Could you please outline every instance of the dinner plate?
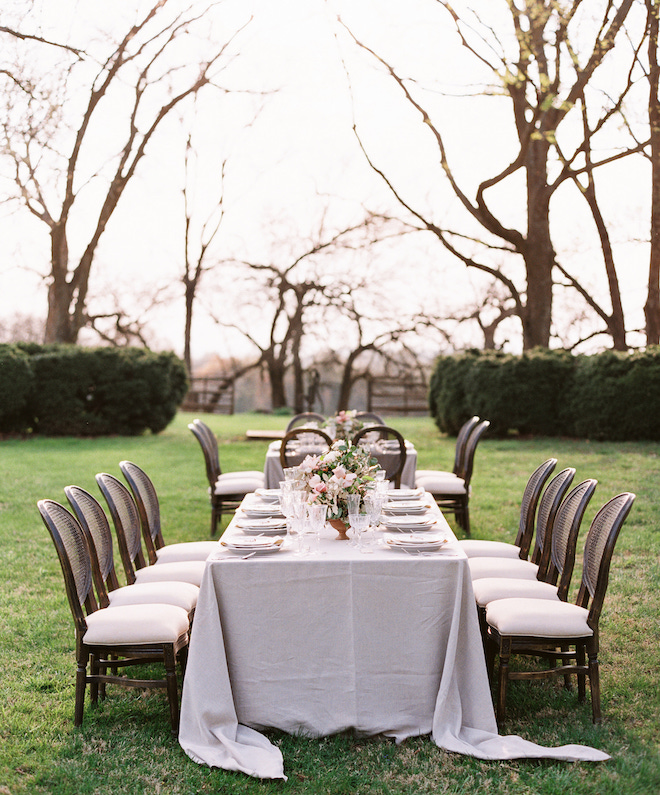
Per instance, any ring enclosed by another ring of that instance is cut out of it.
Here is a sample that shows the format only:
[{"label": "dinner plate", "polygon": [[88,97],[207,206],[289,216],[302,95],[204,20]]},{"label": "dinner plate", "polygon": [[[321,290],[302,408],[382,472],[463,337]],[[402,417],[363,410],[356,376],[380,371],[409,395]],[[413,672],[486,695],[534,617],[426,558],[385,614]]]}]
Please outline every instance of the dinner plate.
[{"label": "dinner plate", "polygon": [[443,536],[418,536],[412,534],[404,536],[386,536],[385,539],[386,546],[390,549],[408,552],[426,552],[437,551],[446,543],[447,539]]},{"label": "dinner plate", "polygon": [[257,535],[261,534],[268,535],[275,535],[286,533],[286,520],[268,517],[267,518],[243,519],[237,520],[236,525],[245,535]]},{"label": "dinner plate", "polygon": [[434,518],[430,518],[426,516],[407,516],[398,516],[384,517],[382,522],[386,528],[400,530],[427,530],[435,526],[436,522]]},{"label": "dinner plate", "polygon": [[247,517],[254,518],[259,518],[274,517],[283,518],[280,505],[259,505],[251,504],[251,505],[242,505],[242,511]]},{"label": "dinner plate", "polygon": [[383,505],[382,509],[384,513],[395,514],[417,514],[426,513],[428,505],[415,501],[399,501],[397,502],[389,502]]},{"label": "dinner plate", "polygon": [[257,488],[254,493],[263,501],[268,502],[278,502],[280,498],[281,494],[280,489],[271,489]]},{"label": "dinner plate", "polygon": [[247,537],[243,539],[231,541],[221,541],[220,544],[230,552],[243,555],[250,554],[260,555],[278,552],[283,541],[282,537],[270,538]]},{"label": "dinner plate", "polygon": [[398,501],[402,500],[409,501],[422,498],[424,494],[424,489],[420,487],[415,489],[392,489],[387,491],[386,495],[390,501]]}]

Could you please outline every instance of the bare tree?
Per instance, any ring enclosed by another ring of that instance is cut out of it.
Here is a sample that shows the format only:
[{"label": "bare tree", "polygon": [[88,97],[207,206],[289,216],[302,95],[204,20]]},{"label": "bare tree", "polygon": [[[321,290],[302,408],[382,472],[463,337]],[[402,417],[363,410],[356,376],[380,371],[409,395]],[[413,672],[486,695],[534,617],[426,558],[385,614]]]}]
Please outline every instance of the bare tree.
[{"label": "bare tree", "polygon": [[[34,216],[48,226],[51,244],[46,341],[75,342],[87,319],[86,308],[90,275],[102,236],[127,187],[160,128],[175,109],[209,85],[223,91],[217,82],[220,71],[231,61],[229,49],[237,32],[212,45],[208,40],[209,9],[193,5],[182,10],[166,0],[157,0],[127,31],[115,45],[99,45],[99,54],[72,58],[61,66],[56,80],[43,75],[23,80],[21,87],[8,80],[3,90],[7,113],[2,116],[0,153],[12,163],[16,197]],[[108,154],[108,161],[96,167],[91,164],[93,154],[109,133],[105,124],[117,135],[110,145],[100,148]],[[72,245],[72,227],[82,219],[87,231],[83,241]],[[193,40],[196,61],[190,58]],[[109,106],[115,115],[104,115]]]},{"label": "bare tree", "polygon": [[647,12],[649,105],[651,179],[652,189],[651,197],[650,256],[647,300],[644,308],[646,323],[645,331],[647,344],[660,344],[660,67],[658,55],[658,49],[660,45],[659,25],[660,15],[660,2],[656,0],[645,0]]},{"label": "bare tree", "polygon": [[[590,296],[590,305],[604,321],[617,349],[626,347],[618,281],[594,182],[594,174],[622,158],[642,151],[648,142],[618,135],[618,147],[594,158],[594,143],[617,128],[619,113],[634,85],[633,69],[640,43],[628,53],[628,70],[620,67],[624,79],[616,86],[607,85],[601,93],[595,85],[600,68],[608,61],[621,37],[634,0],[601,3],[598,9],[578,1],[528,0],[525,4],[507,0],[506,7],[471,9],[467,3],[436,0],[452,22],[464,51],[492,76],[492,84],[483,89],[484,94],[507,97],[516,138],[516,155],[502,170],[481,180],[473,194],[462,183],[447,145],[441,113],[435,120],[417,81],[407,78],[387,60],[351,33],[354,42],[378,61],[432,136],[444,176],[465,214],[463,226],[444,227],[433,219],[433,211],[419,210],[371,156],[356,126],[357,138],[372,168],[380,175],[399,203],[465,265],[491,275],[507,289],[521,323],[524,349],[549,345],[553,313],[553,271],[556,267],[586,299],[588,292],[558,261],[551,226],[551,203],[561,187],[576,184],[587,201],[599,236],[612,304],[611,313],[604,309]],[[497,190],[506,184],[513,191],[518,184],[525,193],[518,204],[524,217],[518,227],[511,225],[510,214],[497,204]],[[509,254],[510,268],[493,264],[494,255]],[[503,29],[488,21],[491,13],[506,17]],[[515,261],[522,262],[525,279],[522,284],[515,275]],[[583,133],[577,136],[576,115]],[[524,175],[524,181],[514,182],[518,174]],[[599,20],[589,18],[599,12]]]}]

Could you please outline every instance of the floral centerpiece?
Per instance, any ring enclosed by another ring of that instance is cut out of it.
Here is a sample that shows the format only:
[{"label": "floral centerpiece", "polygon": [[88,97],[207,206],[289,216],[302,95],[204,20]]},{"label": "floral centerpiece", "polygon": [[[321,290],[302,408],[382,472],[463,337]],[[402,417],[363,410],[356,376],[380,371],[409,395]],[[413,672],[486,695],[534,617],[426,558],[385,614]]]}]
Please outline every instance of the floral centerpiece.
[{"label": "floral centerpiece", "polygon": [[307,456],[299,466],[300,474],[308,494],[308,501],[312,503],[317,502],[328,506],[328,521],[346,520],[348,516],[347,498],[349,494],[359,494],[363,497],[374,481],[375,472],[378,468],[378,462],[363,448],[352,445],[350,441],[336,440],[330,450],[323,454]]},{"label": "floral centerpiece", "polygon": [[324,426],[333,438],[346,440],[352,438],[355,433],[362,429],[363,423],[356,418],[357,411],[353,410],[349,411],[342,410],[332,417],[327,420]]}]

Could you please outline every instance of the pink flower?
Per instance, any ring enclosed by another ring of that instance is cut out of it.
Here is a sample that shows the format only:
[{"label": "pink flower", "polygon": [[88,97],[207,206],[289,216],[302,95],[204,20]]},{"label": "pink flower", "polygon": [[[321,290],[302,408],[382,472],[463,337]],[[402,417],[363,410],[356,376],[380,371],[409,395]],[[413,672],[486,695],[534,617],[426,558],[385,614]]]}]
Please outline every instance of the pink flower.
[{"label": "pink flower", "polygon": [[318,456],[308,455],[301,463],[299,467],[302,472],[312,472],[319,467],[320,463],[320,457]]}]

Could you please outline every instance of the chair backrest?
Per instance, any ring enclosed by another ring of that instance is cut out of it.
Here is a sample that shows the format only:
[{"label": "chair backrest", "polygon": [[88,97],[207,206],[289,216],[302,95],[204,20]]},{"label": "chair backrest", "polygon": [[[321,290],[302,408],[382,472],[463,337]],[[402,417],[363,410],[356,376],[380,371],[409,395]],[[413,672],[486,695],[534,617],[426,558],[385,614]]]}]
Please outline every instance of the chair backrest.
[{"label": "chair backrest", "polygon": [[105,607],[109,604],[108,591],[118,588],[119,584],[114,564],[113,540],[109,522],[100,502],[88,492],[80,487],[74,485],[65,487],[64,492],[80,524],[86,539],[90,552],[93,574],[98,600],[101,607]]},{"label": "chair backrest", "polygon": [[546,461],[537,468],[529,478],[524,490],[521,502],[519,525],[515,543],[520,549],[519,557],[526,560],[530,549],[532,536],[535,522],[536,510],[542,489],[557,463],[557,459],[551,458]]},{"label": "chair backrest", "polygon": [[636,495],[627,491],[611,499],[601,508],[592,521],[585,543],[583,559],[583,568],[581,585],[577,597],[577,604],[587,608],[591,598],[591,604],[587,621],[591,628],[596,631],[609,579],[609,573],[612,555],[622,526],[630,511]]},{"label": "chair backrest", "polygon": [[[316,454],[327,450],[332,446],[333,441],[329,434],[320,429],[303,427],[296,427],[286,433],[281,443],[280,450],[280,462],[283,469],[289,467],[298,465],[312,451]],[[302,439],[310,442],[310,449],[301,449],[297,443]]]},{"label": "chair backrest", "polygon": [[532,552],[531,561],[539,566],[542,576],[549,566],[551,542],[554,522],[558,509],[568,490],[576,472],[575,468],[566,468],[554,477],[543,492],[540,499],[536,519],[536,530],[534,547]]},{"label": "chair backrest", "polygon": [[581,524],[585,511],[597,485],[597,481],[593,479],[587,479],[575,487],[564,500],[558,509],[552,533],[550,560],[548,567],[543,579],[548,582],[558,585],[558,595],[564,602],[567,598],[573,571],[578,537]]},{"label": "chair backrest", "polygon": [[221,469],[219,461],[219,455],[216,437],[209,427],[197,418],[187,425],[201,446],[204,457],[207,477],[210,486],[212,489],[221,473]]},{"label": "chair backrest", "polygon": [[166,546],[162,535],[160,509],[156,489],[147,474],[137,465],[129,461],[120,461],[119,466],[121,471],[128,483],[138,509],[143,537],[147,551],[150,564],[156,563],[157,559],[156,550]]},{"label": "chair backrest", "polygon": [[479,416],[473,416],[463,424],[458,433],[456,439],[455,455],[454,462],[453,473],[459,475],[463,467],[468,439],[473,430],[479,422]]},{"label": "chair backrest", "polygon": [[298,426],[312,424],[310,423],[315,423],[320,427],[326,422],[326,418],[321,414],[314,412],[305,412],[294,415],[289,422],[286,429],[286,433]]},{"label": "chair backrest", "polygon": [[50,534],[56,549],[64,577],[67,596],[73,616],[78,638],[83,636],[87,627],[85,615],[94,612],[98,607],[93,589],[93,575],[90,555],[83,531],[75,517],[62,505],[52,500],[40,500],[37,504],[42,519]]},{"label": "chair backrest", "polygon": [[385,425],[384,420],[377,414],[373,412],[367,411],[357,411],[355,417],[355,419],[363,423],[371,423],[379,425]]},{"label": "chair backrest", "polygon": [[404,438],[400,432],[395,429],[385,425],[366,426],[356,433],[353,438],[353,444],[358,446],[361,440],[374,438],[387,441],[391,439],[397,441],[397,447],[379,458],[377,451],[373,454],[379,461],[380,467],[386,471],[386,479],[393,482],[396,488],[400,487],[402,473],[406,462],[407,452]]},{"label": "chair backrest", "polygon": [[146,565],[141,543],[141,530],[138,509],[127,487],[115,477],[107,473],[100,473],[96,475],[97,483],[108,505],[114,525],[123,566],[128,584],[132,584],[136,581],[135,570],[142,568]]},{"label": "chair backrest", "polygon": [[464,480],[465,488],[467,494],[473,471],[474,461],[477,446],[481,438],[490,425],[490,421],[486,420],[481,420],[474,428],[468,438],[462,463],[461,468],[456,474]]}]

